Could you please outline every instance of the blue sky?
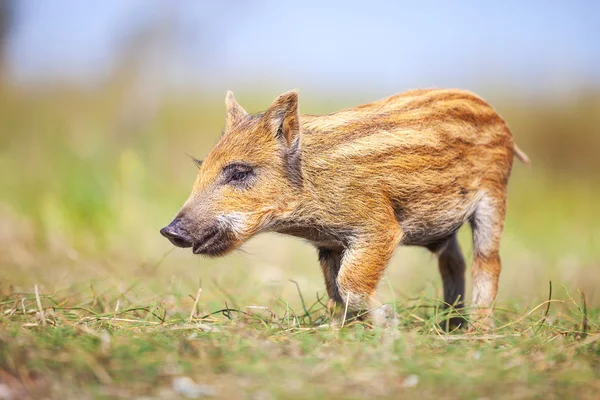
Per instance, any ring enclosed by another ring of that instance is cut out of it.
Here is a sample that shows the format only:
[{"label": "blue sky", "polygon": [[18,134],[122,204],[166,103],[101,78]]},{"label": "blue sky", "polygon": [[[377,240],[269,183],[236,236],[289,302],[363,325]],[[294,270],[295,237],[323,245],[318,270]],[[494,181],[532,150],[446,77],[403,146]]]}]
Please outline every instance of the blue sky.
[{"label": "blue sky", "polygon": [[416,86],[460,86],[487,85],[533,91],[557,87],[600,85],[600,1],[419,1],[395,2],[373,1],[223,1],[219,2],[148,0],[20,0],[18,21],[10,48],[10,63],[13,76],[19,81],[70,77],[85,81],[93,81],[107,73],[127,38],[145,21],[151,21],[162,16],[173,23],[173,41],[163,47],[164,52],[147,63],[147,68],[155,70],[154,76],[179,84],[199,84],[221,89],[237,85],[266,86],[276,83],[288,87],[316,86],[341,90],[357,88],[394,91]]}]

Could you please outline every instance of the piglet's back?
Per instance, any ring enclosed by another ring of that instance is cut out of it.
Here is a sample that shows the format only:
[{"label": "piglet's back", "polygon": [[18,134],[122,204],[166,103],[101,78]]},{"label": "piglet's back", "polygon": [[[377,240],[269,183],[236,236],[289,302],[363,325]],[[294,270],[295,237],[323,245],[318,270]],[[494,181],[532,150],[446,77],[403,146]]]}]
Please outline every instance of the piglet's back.
[{"label": "piglet's back", "polygon": [[[324,202],[337,197],[336,206],[353,208],[392,206],[397,210],[398,219],[405,221],[405,229],[435,230],[436,221],[445,220],[444,225],[459,225],[467,218],[485,191],[504,190],[512,165],[514,146],[512,136],[504,120],[482,99],[470,92],[462,90],[423,89],[411,91],[383,99],[376,102],[322,116],[302,116],[302,166],[308,180]],[[367,194],[371,200],[356,201]],[[369,206],[365,201],[373,201]]]}]

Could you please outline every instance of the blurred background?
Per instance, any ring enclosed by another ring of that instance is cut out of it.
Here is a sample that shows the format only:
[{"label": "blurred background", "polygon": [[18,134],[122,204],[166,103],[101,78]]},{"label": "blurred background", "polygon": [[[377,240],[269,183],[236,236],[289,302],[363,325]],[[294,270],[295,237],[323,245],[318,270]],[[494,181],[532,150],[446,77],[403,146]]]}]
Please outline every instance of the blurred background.
[{"label": "blurred background", "polygon": [[[600,3],[591,1],[415,2],[340,1],[320,2],[117,0],[92,1],[62,0],[0,0],[0,291],[26,290],[39,283],[46,292],[104,290],[127,293],[136,301],[158,298],[167,302],[171,293],[195,294],[198,286],[204,287],[202,303],[208,309],[224,304],[270,304],[280,298],[296,302],[296,280],[310,302],[325,292],[314,248],[296,239],[272,235],[259,236],[234,255],[218,259],[203,259],[171,246],[157,231],[172,218],[189,193],[197,170],[185,153],[202,158],[217,141],[224,124],[224,94],[230,88],[245,109],[255,112],[266,108],[279,93],[298,87],[302,113],[325,113],[375,100],[416,87],[457,87],[473,90],[492,104],[507,121],[519,146],[532,157],[531,169],[516,162],[510,184],[509,208],[501,252],[504,264],[499,302],[533,303],[547,297],[549,279],[572,292],[583,289],[590,304],[600,305],[600,186]],[[394,258],[379,292],[384,300],[442,296],[435,258],[423,249],[403,247]],[[460,239],[467,257],[471,255],[470,230],[464,227]]]}]

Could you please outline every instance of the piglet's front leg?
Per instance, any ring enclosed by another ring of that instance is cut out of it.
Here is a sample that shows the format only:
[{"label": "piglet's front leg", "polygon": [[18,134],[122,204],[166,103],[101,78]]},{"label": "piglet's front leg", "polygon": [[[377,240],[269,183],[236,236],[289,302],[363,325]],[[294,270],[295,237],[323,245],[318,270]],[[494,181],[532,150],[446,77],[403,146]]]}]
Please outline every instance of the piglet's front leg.
[{"label": "piglet's front leg", "polygon": [[337,301],[343,313],[348,310],[347,318],[363,311],[369,311],[369,317],[375,325],[385,325],[392,315],[391,307],[382,305],[375,297],[375,291],[385,269],[401,239],[402,235],[401,231],[396,223],[389,226],[372,227],[372,231],[364,232],[356,236],[342,253],[339,271],[336,278],[337,296]]}]

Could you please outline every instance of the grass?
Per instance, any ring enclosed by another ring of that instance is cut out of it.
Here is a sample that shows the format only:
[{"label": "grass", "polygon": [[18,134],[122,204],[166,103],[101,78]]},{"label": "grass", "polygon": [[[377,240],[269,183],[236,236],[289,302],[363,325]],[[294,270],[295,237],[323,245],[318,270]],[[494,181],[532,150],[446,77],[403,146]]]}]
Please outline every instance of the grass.
[{"label": "grass", "polygon": [[[588,143],[597,125],[597,114],[580,111],[593,109],[598,97],[586,95],[574,106],[544,105],[512,107],[498,100],[500,110],[510,124],[519,143],[535,161],[532,170],[517,164],[510,184],[509,209],[502,246],[503,268],[496,311],[497,329],[490,333],[442,332],[439,327],[447,316],[441,309],[441,285],[432,255],[422,250],[402,248],[393,259],[379,290],[381,299],[394,306],[398,315],[397,325],[384,329],[349,319],[343,329],[330,325],[322,281],[313,248],[299,241],[272,235],[261,236],[247,244],[243,251],[221,259],[203,259],[172,247],[157,234],[186,197],[197,170],[183,152],[191,149],[201,158],[220,135],[223,111],[219,101],[173,97],[155,106],[156,112],[131,109],[121,88],[110,87],[103,92],[83,93],[61,89],[44,94],[5,89],[0,94],[0,295],[0,397],[27,398],[173,398],[195,394],[229,399],[324,398],[463,398],[470,399],[571,398],[594,399],[600,397],[600,283],[600,210],[595,179],[599,164]],[[328,112],[353,102],[310,100],[310,93],[303,110],[310,113]],[[466,256],[470,255],[470,231],[460,231],[460,240]],[[247,106],[254,112],[265,106],[267,102]]]},{"label": "grass", "polygon": [[31,293],[2,294],[1,309],[0,360],[3,366],[2,379],[16,391],[34,397],[50,393],[57,398],[76,398],[154,396],[161,397],[176,396],[171,384],[176,377],[188,376],[221,398],[358,398],[367,397],[412,398],[419,396],[443,398],[595,398],[600,391],[600,343],[598,309],[584,311],[581,299],[550,300],[526,311],[498,308],[497,315],[499,327],[491,333],[472,335],[442,332],[438,327],[445,318],[436,299],[421,298],[397,303],[398,327],[374,328],[365,323],[350,320],[343,329],[330,326],[327,313],[319,302],[295,309],[287,303],[279,302],[270,306],[233,308],[226,306],[206,313],[194,298],[178,304],[161,297],[144,304],[129,303],[122,295],[114,297],[109,293],[82,298],[82,290],[68,290],[50,295]]}]

